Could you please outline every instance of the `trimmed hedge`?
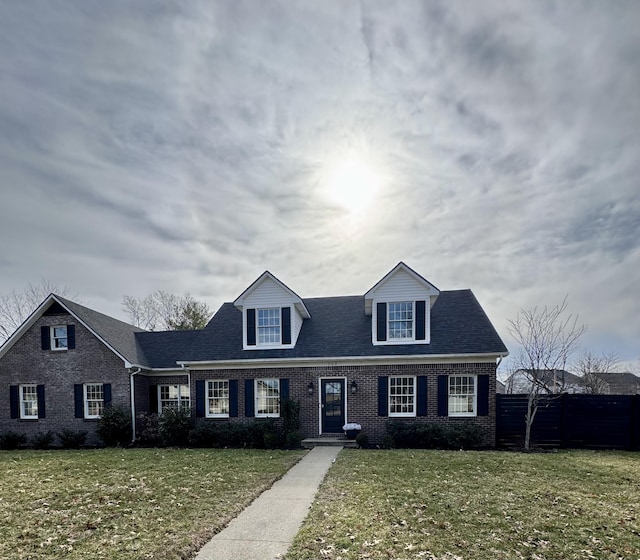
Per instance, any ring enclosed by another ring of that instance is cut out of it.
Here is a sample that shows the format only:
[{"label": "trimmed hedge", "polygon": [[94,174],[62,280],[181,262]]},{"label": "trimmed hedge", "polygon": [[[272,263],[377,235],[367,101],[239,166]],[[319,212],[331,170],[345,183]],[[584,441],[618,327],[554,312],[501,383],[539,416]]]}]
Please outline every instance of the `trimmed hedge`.
[{"label": "trimmed hedge", "polygon": [[393,420],[387,423],[385,441],[389,447],[404,448],[441,449],[470,449],[482,447],[485,440],[485,429],[475,424],[466,422],[457,424],[427,423],[410,422]]}]

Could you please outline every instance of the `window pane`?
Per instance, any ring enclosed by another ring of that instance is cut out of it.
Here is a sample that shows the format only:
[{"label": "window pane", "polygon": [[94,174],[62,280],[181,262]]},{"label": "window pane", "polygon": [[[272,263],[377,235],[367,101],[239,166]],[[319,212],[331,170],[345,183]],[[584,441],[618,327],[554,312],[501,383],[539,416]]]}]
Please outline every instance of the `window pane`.
[{"label": "window pane", "polygon": [[279,379],[260,379],[256,380],[256,387],[255,391],[256,395],[256,415],[271,415],[275,416],[279,415],[279,403],[280,399],[279,392]]},{"label": "window pane", "polygon": [[67,340],[67,326],[58,326],[52,328],[52,348],[57,349],[67,348],[68,345]]},{"label": "window pane", "polygon": [[229,380],[215,380],[207,382],[207,414],[210,416],[229,416]]},{"label": "window pane", "polygon": [[102,415],[104,408],[104,399],[103,384],[85,384],[85,409],[87,417],[97,417]]},{"label": "window pane", "polygon": [[258,309],[257,327],[258,335],[258,344],[279,344],[281,340],[280,331],[280,308],[271,308],[269,309]]},{"label": "window pane", "polygon": [[166,409],[178,409],[178,407],[188,409],[190,405],[189,392],[189,386],[186,384],[182,384],[178,385],[159,385],[160,397],[160,413]]},{"label": "window pane", "polygon": [[475,414],[475,376],[449,376],[449,414]]},{"label": "window pane", "polygon": [[399,339],[412,338],[413,334],[413,302],[397,302],[388,304],[388,317],[389,339]]},{"label": "window pane", "polygon": [[38,413],[37,390],[37,385],[25,385],[21,387],[21,415],[23,418],[30,417],[37,417]]},{"label": "window pane", "polygon": [[415,415],[415,377],[389,377],[389,411],[390,415]]}]

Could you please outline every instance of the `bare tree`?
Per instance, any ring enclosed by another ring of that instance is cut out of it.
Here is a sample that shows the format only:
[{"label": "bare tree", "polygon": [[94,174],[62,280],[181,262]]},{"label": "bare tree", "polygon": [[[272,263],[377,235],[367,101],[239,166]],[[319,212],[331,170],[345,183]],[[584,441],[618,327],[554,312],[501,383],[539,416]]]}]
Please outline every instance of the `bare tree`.
[{"label": "bare tree", "polygon": [[47,296],[53,293],[65,297],[70,297],[77,300],[77,295],[69,296],[70,287],[59,287],[49,280],[43,279],[37,284],[30,283],[21,291],[14,290],[9,294],[0,296],[0,344],[10,337],[36,308],[44,301]]},{"label": "bare tree", "polygon": [[149,330],[184,330],[204,328],[211,316],[211,312],[207,304],[196,300],[189,294],[181,296],[159,290],[144,298],[136,298],[127,295],[123,296],[122,308],[127,314],[134,325]]},{"label": "bare tree", "polygon": [[615,352],[596,354],[587,349],[578,359],[573,368],[577,374],[582,376],[585,392],[591,394],[604,394],[607,392],[608,384],[601,374],[618,373],[619,363],[619,358]]},{"label": "bare tree", "polygon": [[562,303],[551,308],[546,306],[542,309],[535,307],[531,310],[520,310],[516,318],[508,321],[510,334],[522,348],[516,360],[515,370],[522,371],[527,377],[529,382],[527,411],[525,417],[525,449],[530,449],[531,428],[537,412],[541,396],[548,395],[548,374],[554,376],[554,383],[563,383],[564,376],[556,374],[563,372],[570,357],[575,350],[579,339],[586,330],[586,326],[578,323],[578,317],[567,313],[567,297]]}]

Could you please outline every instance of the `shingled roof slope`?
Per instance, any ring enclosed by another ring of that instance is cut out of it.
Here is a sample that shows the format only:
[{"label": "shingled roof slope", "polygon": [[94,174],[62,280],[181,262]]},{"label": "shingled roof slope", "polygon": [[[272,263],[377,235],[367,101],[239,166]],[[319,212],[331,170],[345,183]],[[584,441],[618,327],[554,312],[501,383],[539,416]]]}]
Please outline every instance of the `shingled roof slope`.
[{"label": "shingled roof slope", "polygon": [[203,361],[253,360],[283,358],[362,357],[416,355],[479,354],[506,354],[507,350],[482,308],[470,290],[442,291],[431,311],[431,344],[384,345],[374,346],[371,341],[371,317],[364,314],[364,296],[351,296],[303,299],[311,314],[311,318],[305,320],[295,347],[290,349],[254,350],[243,350],[242,331],[242,313],[230,303],[224,303],[203,331],[195,332],[188,348],[184,347],[181,362]]},{"label": "shingled roof slope", "polygon": [[135,334],[146,331],[122,321],[113,318],[74,302],[56,295],[55,298],[66,307],[101,338],[126,360],[132,364],[147,365],[148,361],[136,341]]}]

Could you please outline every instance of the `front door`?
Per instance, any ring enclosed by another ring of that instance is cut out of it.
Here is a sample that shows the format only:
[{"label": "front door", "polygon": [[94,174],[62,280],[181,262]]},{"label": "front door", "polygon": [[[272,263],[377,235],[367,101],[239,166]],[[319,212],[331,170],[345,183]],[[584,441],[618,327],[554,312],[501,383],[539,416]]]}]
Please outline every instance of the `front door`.
[{"label": "front door", "polygon": [[344,379],[323,379],[321,382],[321,411],[322,433],[339,433],[343,431],[343,426],[345,422],[345,383]]}]

